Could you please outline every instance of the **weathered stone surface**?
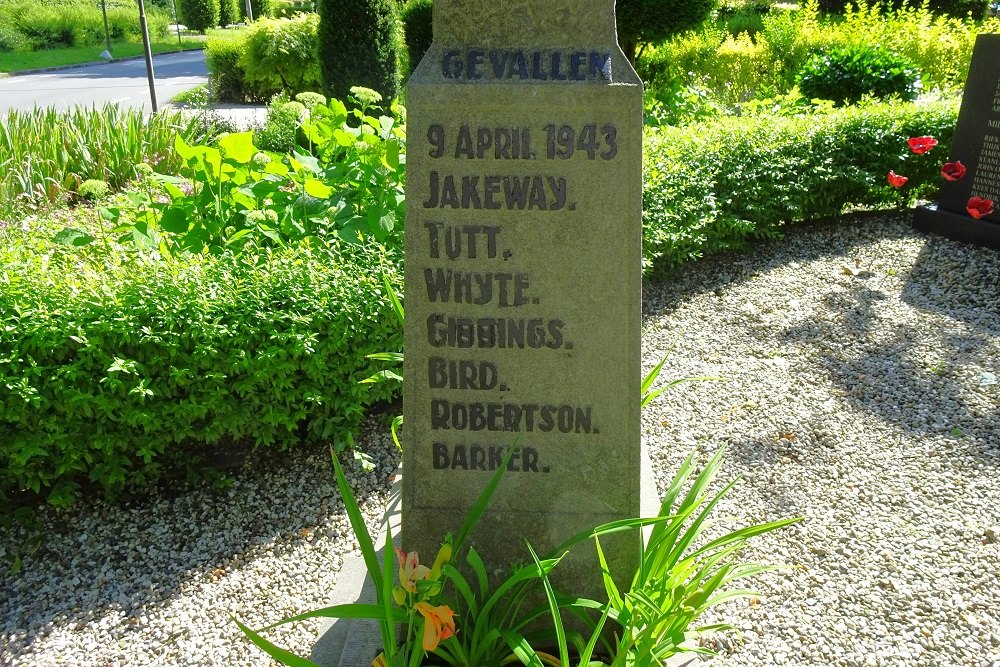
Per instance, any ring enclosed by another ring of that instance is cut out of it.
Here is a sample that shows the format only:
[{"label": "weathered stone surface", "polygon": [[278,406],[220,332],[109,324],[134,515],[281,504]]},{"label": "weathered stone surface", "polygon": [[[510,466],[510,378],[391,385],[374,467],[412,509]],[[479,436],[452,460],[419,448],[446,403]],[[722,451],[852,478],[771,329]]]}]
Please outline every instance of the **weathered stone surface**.
[{"label": "weathered stone surface", "polygon": [[[639,440],[641,188],[641,83],[616,44],[613,0],[510,1],[436,0],[434,44],[408,83],[404,473],[402,543],[431,559],[446,532],[455,532],[510,445],[520,449],[472,541],[495,573],[529,559],[524,539],[542,554],[575,533],[606,521],[639,515]],[[639,551],[636,534],[605,544],[619,578],[630,577]],[[559,565],[564,580],[587,580],[595,591],[601,587],[594,560],[582,556]]]}]

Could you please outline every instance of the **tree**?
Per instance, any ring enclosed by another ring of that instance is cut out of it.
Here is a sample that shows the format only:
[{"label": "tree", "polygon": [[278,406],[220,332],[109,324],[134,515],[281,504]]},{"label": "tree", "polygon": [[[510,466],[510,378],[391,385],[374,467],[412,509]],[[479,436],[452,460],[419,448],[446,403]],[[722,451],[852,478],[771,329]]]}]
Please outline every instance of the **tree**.
[{"label": "tree", "polygon": [[409,68],[410,74],[415,70],[423,56],[429,49],[432,43],[433,31],[432,26],[433,0],[410,0],[401,11],[401,18],[404,28],[404,39],[409,59]]},{"label": "tree", "polygon": [[634,64],[640,45],[662,41],[672,36],[696,27],[704,21],[716,6],[716,0],[617,0],[616,5],[618,36],[619,42],[626,56]]},{"label": "tree", "polygon": [[181,19],[186,27],[197,32],[204,33],[207,29],[216,27],[219,23],[220,13],[220,7],[219,0],[179,0],[178,9]]},{"label": "tree", "polygon": [[219,26],[223,27],[241,22],[241,16],[239,11],[237,2],[242,0],[219,0],[220,8]]},{"label": "tree", "polygon": [[346,100],[351,87],[360,86],[372,89],[381,94],[386,103],[395,98],[398,92],[396,26],[396,0],[319,0],[318,7],[320,16],[319,39],[320,65],[326,92],[337,99]]}]

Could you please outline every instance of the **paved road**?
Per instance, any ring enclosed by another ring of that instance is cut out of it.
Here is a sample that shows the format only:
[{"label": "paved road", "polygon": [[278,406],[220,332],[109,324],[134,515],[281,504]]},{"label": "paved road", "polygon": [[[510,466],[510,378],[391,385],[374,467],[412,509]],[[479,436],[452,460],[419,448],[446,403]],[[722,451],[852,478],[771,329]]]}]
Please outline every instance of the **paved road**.
[{"label": "paved road", "polygon": [[[29,110],[36,106],[64,109],[79,105],[88,106],[114,102],[127,106],[151,110],[151,105],[145,60],[139,59],[91,65],[33,75],[26,75],[0,79],[0,117],[12,109]],[[203,51],[190,51],[185,53],[158,55],[153,58],[157,102],[161,108],[177,93],[207,82],[207,70]]]}]

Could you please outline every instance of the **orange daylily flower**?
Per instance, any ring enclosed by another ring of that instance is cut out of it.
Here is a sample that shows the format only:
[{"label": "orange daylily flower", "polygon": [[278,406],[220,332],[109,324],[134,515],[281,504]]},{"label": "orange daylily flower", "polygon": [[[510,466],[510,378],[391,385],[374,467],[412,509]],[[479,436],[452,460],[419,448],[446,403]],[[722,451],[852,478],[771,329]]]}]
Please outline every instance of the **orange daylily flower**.
[{"label": "orange daylily flower", "polygon": [[415,604],[414,608],[424,617],[424,628],[422,646],[425,651],[432,651],[436,649],[440,641],[445,640],[453,636],[456,631],[453,611],[447,605],[434,606],[422,601]]},{"label": "orange daylily flower", "polygon": [[399,578],[400,584],[403,588],[411,593],[416,593],[416,581],[426,579],[430,573],[430,569],[425,566],[419,564],[418,556],[416,552],[404,553],[399,547],[395,547],[396,556],[399,563]]}]

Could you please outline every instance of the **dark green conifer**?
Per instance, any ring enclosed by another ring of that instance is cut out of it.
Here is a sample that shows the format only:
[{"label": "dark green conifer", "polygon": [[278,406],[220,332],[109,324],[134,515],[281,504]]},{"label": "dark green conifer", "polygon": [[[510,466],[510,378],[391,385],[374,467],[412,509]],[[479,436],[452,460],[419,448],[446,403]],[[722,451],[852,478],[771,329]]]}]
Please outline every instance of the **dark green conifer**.
[{"label": "dark green conifer", "polygon": [[398,88],[397,63],[396,0],[319,0],[317,4],[320,16],[319,39],[319,59],[326,92],[331,96],[343,101],[347,99],[351,87],[360,86],[372,89],[381,94],[386,105],[396,97]]}]

